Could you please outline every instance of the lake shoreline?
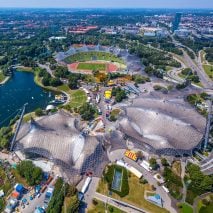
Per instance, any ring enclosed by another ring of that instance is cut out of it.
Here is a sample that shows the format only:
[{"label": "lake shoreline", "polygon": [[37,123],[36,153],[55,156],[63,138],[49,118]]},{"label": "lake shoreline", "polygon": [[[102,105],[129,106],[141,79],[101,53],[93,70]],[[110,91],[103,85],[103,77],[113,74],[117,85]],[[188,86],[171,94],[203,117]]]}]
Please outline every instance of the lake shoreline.
[{"label": "lake shoreline", "polygon": [[58,94],[62,93],[67,97],[67,101],[62,105],[64,105],[68,104],[70,100],[70,95],[66,92],[60,89],[49,86],[44,86],[40,80],[39,79],[38,73],[36,71],[32,71],[34,70],[32,69],[27,68],[21,66],[17,67],[16,71],[19,72],[25,72],[32,73],[34,76],[34,80],[35,84],[44,89],[45,90],[52,92],[56,94]]},{"label": "lake shoreline", "polygon": [[7,83],[7,80],[8,82],[11,77],[10,76],[6,76],[4,80],[1,82],[0,81],[0,85],[5,85],[3,84]]}]

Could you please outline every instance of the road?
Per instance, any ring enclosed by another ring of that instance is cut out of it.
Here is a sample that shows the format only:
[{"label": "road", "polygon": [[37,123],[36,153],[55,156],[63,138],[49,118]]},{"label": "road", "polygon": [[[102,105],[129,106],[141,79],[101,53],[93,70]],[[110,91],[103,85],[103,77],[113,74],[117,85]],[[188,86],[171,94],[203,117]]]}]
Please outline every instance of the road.
[{"label": "road", "polygon": [[190,68],[195,72],[196,72],[199,77],[201,82],[204,87],[205,88],[212,89],[213,87],[213,83],[209,77],[208,76],[203,69],[201,61],[200,62],[199,57],[197,57],[194,51],[188,47],[175,40],[173,36],[171,36],[173,42],[176,46],[180,46],[181,47],[186,48],[190,51],[194,53],[195,57],[194,61],[191,59],[184,49],[180,49],[183,51],[183,57],[185,62],[188,66]]},{"label": "road", "polygon": [[113,198],[103,195],[99,193],[95,193],[95,198],[102,201],[103,202],[107,204],[109,204],[118,208],[128,213],[148,213],[148,212],[135,206],[119,200],[117,200]]},{"label": "road", "polygon": [[[83,202],[87,205],[83,206],[83,207],[80,212],[84,212],[90,208],[92,203],[92,201],[95,196],[96,190],[97,189],[100,178],[96,177],[92,177],[92,180],[84,196]],[[78,184],[77,189],[80,190],[81,190],[82,187],[85,182],[85,179],[84,179]]]},{"label": "road", "polygon": [[206,88],[210,88],[210,90],[213,86],[212,82],[211,81],[203,69],[201,65],[198,64],[200,63],[195,63],[183,49],[182,48],[183,54],[184,60],[185,60],[188,66],[189,67],[194,71],[192,72],[196,72],[199,77],[201,82],[205,89]]},{"label": "road", "polygon": [[43,205],[43,204],[45,197],[46,189],[45,192],[41,194],[42,195],[38,198],[36,197],[31,201],[29,201],[29,195],[27,196],[23,196],[26,197],[29,202],[29,205],[25,205],[25,206],[24,210],[22,207],[19,207],[20,211],[23,213],[33,213],[35,211],[36,207],[40,206],[41,208]]},{"label": "road", "polygon": [[43,207],[44,205],[45,195],[48,188],[48,187],[53,186],[52,184],[54,183],[57,178],[58,177],[54,177],[54,178],[51,182],[47,187],[45,191],[43,192],[39,198],[35,197],[32,201],[29,201],[29,196],[30,196],[29,193],[23,197],[26,198],[29,202],[29,205],[25,205],[25,206],[24,210],[22,207],[20,207],[21,211],[21,213],[33,213],[37,206],[38,208],[38,206]]}]

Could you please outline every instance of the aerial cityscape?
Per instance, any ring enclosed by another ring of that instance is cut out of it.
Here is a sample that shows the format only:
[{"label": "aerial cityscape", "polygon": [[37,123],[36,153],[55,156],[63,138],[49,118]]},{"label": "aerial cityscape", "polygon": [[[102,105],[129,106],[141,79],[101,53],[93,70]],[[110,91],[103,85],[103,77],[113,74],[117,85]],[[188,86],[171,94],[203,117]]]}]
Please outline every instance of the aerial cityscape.
[{"label": "aerial cityscape", "polygon": [[19,0],[2,0],[0,4],[0,212],[11,213],[131,213],[213,213],[213,27],[213,2],[190,0],[149,0],[115,0],[102,1],[34,0],[29,1]]}]

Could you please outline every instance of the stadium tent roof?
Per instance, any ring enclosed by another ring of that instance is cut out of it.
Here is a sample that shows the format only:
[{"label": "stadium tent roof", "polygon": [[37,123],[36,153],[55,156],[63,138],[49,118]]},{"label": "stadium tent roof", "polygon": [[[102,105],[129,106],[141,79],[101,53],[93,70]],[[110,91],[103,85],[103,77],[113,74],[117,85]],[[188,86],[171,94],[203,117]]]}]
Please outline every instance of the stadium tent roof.
[{"label": "stadium tent roof", "polygon": [[156,151],[164,152],[166,154],[173,154],[178,152],[184,154],[184,153],[189,154],[193,149],[199,145],[203,137],[205,130],[205,126],[206,122],[204,117],[195,112],[192,108],[172,102],[164,101],[159,99],[147,98],[139,99],[141,98],[135,100],[131,106],[125,108],[125,116],[119,121],[120,129],[124,134],[141,143],[144,143],[152,149]]},{"label": "stadium tent roof", "polygon": [[47,111],[55,109],[55,106],[53,105],[48,105],[46,108]]},{"label": "stadium tent roof", "polygon": [[32,120],[31,123],[26,123],[22,124],[19,132],[17,138],[16,150],[19,149],[27,153],[32,153],[37,154],[51,160],[55,163],[60,165],[68,169],[72,169],[78,171],[79,173],[84,172],[89,168],[92,168],[97,163],[98,163],[103,153],[102,144],[94,137],[83,137],[80,133],[76,126],[76,119],[72,117],[68,114],[61,111],[52,115],[46,116],[36,121]]}]

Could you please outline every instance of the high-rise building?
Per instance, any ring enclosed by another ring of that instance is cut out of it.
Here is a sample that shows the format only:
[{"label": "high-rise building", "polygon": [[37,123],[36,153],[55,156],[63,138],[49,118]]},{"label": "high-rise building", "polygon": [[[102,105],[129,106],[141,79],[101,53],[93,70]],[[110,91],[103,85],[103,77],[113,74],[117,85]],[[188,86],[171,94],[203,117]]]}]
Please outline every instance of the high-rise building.
[{"label": "high-rise building", "polygon": [[176,13],[173,23],[172,29],[173,33],[175,30],[178,30],[181,19],[181,15],[183,14],[179,13]]}]

